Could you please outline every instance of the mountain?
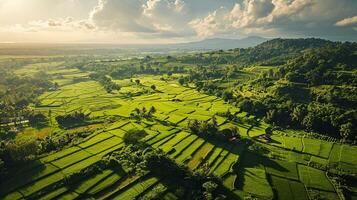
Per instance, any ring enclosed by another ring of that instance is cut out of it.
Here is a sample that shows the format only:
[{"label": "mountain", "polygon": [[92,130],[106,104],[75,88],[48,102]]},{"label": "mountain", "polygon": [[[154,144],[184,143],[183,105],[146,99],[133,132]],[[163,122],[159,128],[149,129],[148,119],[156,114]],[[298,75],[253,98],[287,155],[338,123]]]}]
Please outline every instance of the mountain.
[{"label": "mountain", "polygon": [[252,47],[262,43],[268,40],[268,39],[260,37],[254,36],[253,36],[241,39],[228,39],[218,38],[206,39],[201,41],[195,42],[184,43],[169,45],[167,46],[171,48],[184,49],[196,49],[203,50],[201,49],[208,50],[217,50],[221,49],[224,50],[238,48],[243,48]]}]

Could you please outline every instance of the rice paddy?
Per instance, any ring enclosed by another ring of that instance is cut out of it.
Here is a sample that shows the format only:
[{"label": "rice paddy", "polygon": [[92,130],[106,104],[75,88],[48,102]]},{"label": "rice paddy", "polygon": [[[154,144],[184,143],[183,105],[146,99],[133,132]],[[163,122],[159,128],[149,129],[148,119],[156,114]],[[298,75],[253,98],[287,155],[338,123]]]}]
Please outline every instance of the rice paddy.
[{"label": "rice paddy", "polygon": [[[7,180],[1,186],[0,195],[1,199],[22,199],[26,198],[49,199],[77,199],[83,195],[90,198],[133,199],[145,196],[151,189],[159,186],[163,188],[162,199],[177,199],[176,195],[170,191],[170,186],[158,179],[150,175],[141,177],[133,177],[126,173],[109,170],[102,171],[85,178],[74,187],[68,187],[62,184],[67,176],[88,168],[112,152],[123,147],[123,135],[131,129],[145,130],[148,135],[142,140],[148,145],[161,150],[177,163],[186,165],[192,170],[197,169],[204,164],[208,165],[212,174],[222,178],[224,187],[230,191],[249,196],[266,199],[308,199],[308,193],[307,189],[328,192],[330,197],[337,193],[325,174],[326,171],[308,165],[314,162],[324,167],[334,163],[344,170],[357,173],[356,148],[346,145],[336,144],[316,139],[300,137],[293,137],[287,134],[275,133],[271,134],[271,142],[263,143],[258,137],[265,135],[268,124],[252,125],[230,121],[224,117],[217,117],[217,122],[222,130],[227,128],[234,127],[238,128],[242,141],[246,139],[254,143],[258,143],[269,151],[258,156],[245,142],[230,143],[206,140],[190,132],[187,128],[188,121],[192,119],[207,121],[217,112],[231,111],[241,118],[247,118],[247,114],[218,98],[198,92],[193,88],[180,86],[175,80],[166,82],[161,80],[159,76],[142,76],[136,78],[142,80],[140,85],[133,84],[128,80],[114,80],[122,86],[121,90],[108,94],[99,83],[89,80],[76,83],[68,81],[74,77],[62,76],[61,84],[59,90],[47,92],[40,97],[40,103],[34,109],[47,113],[51,111],[52,126],[56,129],[61,129],[56,123],[55,116],[62,114],[80,110],[84,112],[94,119],[105,119],[109,117],[116,117],[116,121],[108,122],[101,129],[79,143],[63,150],[45,156],[38,159],[38,163],[31,169],[19,171],[19,175]],[[155,106],[154,120],[140,120],[131,118],[131,113],[138,108],[149,108]],[[144,93],[138,96],[128,97],[128,93],[140,92],[154,84],[159,92],[151,93]],[[55,73],[64,75],[73,73],[79,76],[86,76],[80,72],[68,71],[59,68]],[[30,66],[34,71],[41,66]],[[52,63],[51,65],[60,65],[60,63]]]}]

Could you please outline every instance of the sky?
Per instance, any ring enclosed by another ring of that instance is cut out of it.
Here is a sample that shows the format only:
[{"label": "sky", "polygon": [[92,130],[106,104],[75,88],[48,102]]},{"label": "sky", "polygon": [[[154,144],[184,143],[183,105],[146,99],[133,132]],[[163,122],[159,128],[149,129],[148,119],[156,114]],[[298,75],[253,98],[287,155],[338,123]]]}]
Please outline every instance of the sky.
[{"label": "sky", "polygon": [[0,0],[0,42],[35,43],[109,43],[126,44],[175,43],[201,40],[207,38],[242,38],[250,36],[260,36],[270,38],[280,37],[285,38],[310,37],[318,37],[332,40],[357,41],[357,0]]}]

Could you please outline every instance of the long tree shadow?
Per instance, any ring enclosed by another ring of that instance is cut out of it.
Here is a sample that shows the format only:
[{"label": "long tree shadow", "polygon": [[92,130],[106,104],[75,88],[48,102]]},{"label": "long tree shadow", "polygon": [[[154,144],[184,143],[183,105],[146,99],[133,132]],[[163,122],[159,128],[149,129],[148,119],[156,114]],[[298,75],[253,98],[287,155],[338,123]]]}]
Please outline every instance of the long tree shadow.
[{"label": "long tree shadow", "polygon": [[[282,172],[288,172],[290,171],[286,168],[282,166],[277,162],[267,157],[260,155],[256,152],[247,149],[241,157],[239,162],[237,163],[233,166],[233,170],[238,176],[235,183],[235,187],[239,190],[243,191],[244,187],[244,185],[248,183],[246,181],[246,177],[249,177],[253,179],[259,178],[256,174],[252,173],[252,171],[247,169],[260,169],[265,171],[266,168],[271,168],[274,170]],[[266,181],[269,182],[268,178]],[[269,184],[271,187],[270,183]]]},{"label": "long tree shadow", "polygon": [[9,170],[6,177],[0,181],[0,196],[6,195],[7,194],[19,188],[29,184],[38,178],[48,175],[49,174],[44,173],[47,167],[46,165],[38,160],[33,160],[35,161],[28,161],[25,163],[21,164],[17,164],[9,167]]}]

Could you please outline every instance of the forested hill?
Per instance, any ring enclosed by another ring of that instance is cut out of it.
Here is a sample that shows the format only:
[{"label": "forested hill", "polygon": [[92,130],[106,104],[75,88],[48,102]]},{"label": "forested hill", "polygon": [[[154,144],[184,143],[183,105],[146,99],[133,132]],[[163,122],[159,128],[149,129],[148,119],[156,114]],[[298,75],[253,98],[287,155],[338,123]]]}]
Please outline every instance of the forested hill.
[{"label": "forested hill", "polygon": [[334,45],[338,44],[327,40],[313,38],[301,39],[281,39],[279,38],[277,39],[270,40],[256,46],[256,47],[248,49],[241,55],[243,61],[247,54],[250,62],[260,62],[268,64],[280,64],[287,59],[291,58],[299,54],[304,50],[314,48],[318,48],[329,45]]},{"label": "forested hill", "polygon": [[285,77],[290,81],[295,82],[303,83],[307,83],[310,85],[324,85],[328,84],[341,85],[350,85],[357,86],[357,78],[355,73],[351,73],[357,68],[356,64],[357,62],[357,43],[343,43],[345,44],[329,45],[325,46],[321,48],[313,49],[306,50],[303,54],[289,61],[284,68],[286,75]]},{"label": "forested hill", "polygon": [[[196,55],[196,63],[201,62],[202,67],[198,67],[192,71],[190,76],[183,80],[195,83],[199,89],[222,97],[228,101],[238,104],[240,108],[247,112],[264,118],[267,122],[281,126],[302,129],[352,141],[356,141],[357,123],[357,65],[357,43],[348,43],[334,42],[318,39],[274,39],[252,48],[218,52]],[[208,64],[209,59],[212,63]]]},{"label": "forested hill", "polygon": [[201,57],[197,57],[194,55],[186,55],[186,62],[189,63],[201,64],[205,65],[210,64],[229,64],[233,63],[241,65],[259,64],[264,65],[280,65],[285,64],[287,60],[295,57],[302,54],[304,50],[315,48],[319,48],[325,46],[334,46],[340,43],[326,40],[313,38],[299,39],[279,39],[273,39],[262,43],[254,47],[246,48],[237,48],[226,51],[220,50],[222,51],[212,52],[211,51],[210,56]]}]

